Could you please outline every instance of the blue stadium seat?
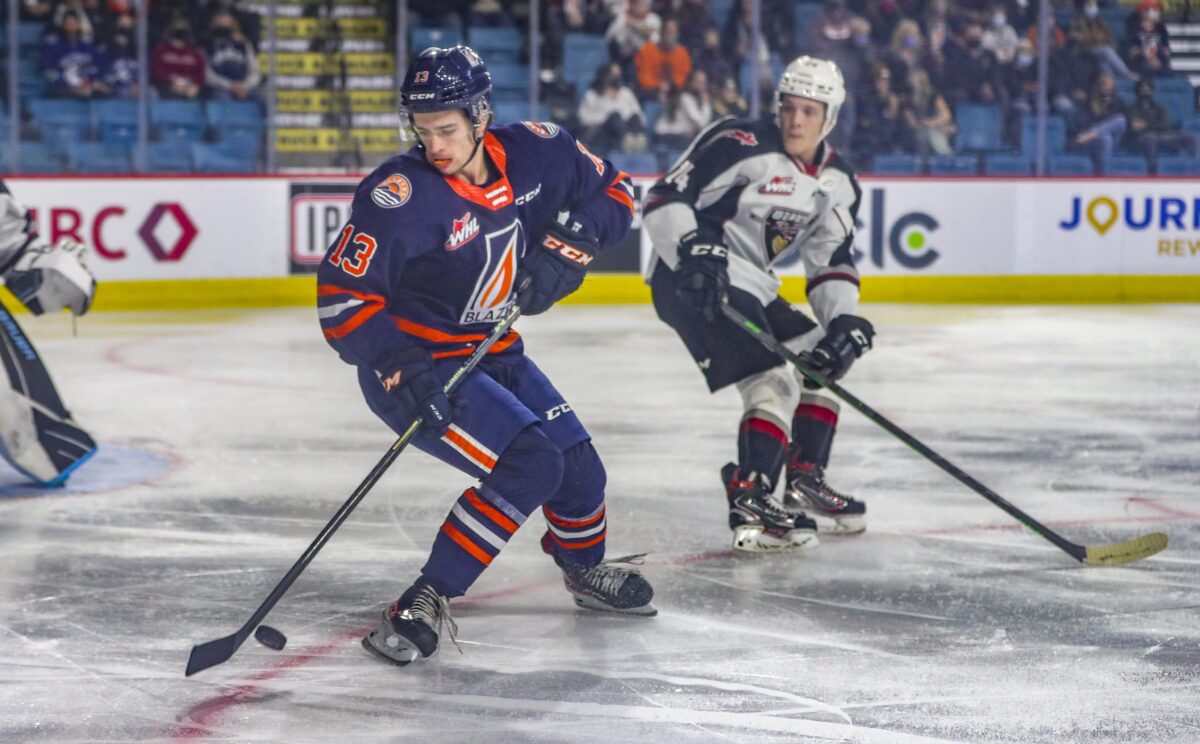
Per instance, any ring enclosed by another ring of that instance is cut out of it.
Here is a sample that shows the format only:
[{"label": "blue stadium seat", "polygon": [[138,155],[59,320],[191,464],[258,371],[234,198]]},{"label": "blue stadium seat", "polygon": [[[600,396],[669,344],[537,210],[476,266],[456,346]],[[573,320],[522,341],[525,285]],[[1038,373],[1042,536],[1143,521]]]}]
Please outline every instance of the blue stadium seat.
[{"label": "blue stadium seat", "polygon": [[933,155],[928,158],[927,162],[928,174],[933,175],[977,175],[979,166],[978,157],[974,155]]},{"label": "blue stadium seat", "polygon": [[1173,155],[1169,156],[1158,156],[1157,161],[1157,176],[1185,176],[1189,177],[1200,176],[1200,158],[1183,155]]},{"label": "blue stadium seat", "polygon": [[99,141],[110,146],[131,146],[138,141],[138,106],[135,101],[121,100],[97,100],[92,102],[91,109],[92,123],[98,134]]},{"label": "blue stadium seat", "polygon": [[1005,154],[991,154],[983,156],[983,171],[984,175],[1007,176],[1027,176],[1033,173],[1033,162],[1031,158],[1023,155]]},{"label": "blue stadium seat", "polygon": [[1200,116],[1194,114],[1192,117],[1184,121],[1181,126],[1182,131],[1194,133],[1200,138]]},{"label": "blue stadium seat", "polygon": [[918,175],[921,171],[921,163],[917,155],[893,154],[891,155],[875,155],[870,172],[874,174],[887,175]]},{"label": "blue stadium seat", "polygon": [[521,47],[521,37],[519,31],[512,27],[476,27],[468,30],[468,43],[486,60],[489,67],[495,62],[515,62]]},{"label": "blue stadium seat", "polygon": [[719,29],[723,27],[733,8],[737,4],[737,0],[709,0],[709,6],[714,19]]},{"label": "blue stadium seat", "polygon": [[655,123],[660,115],[662,110],[662,102],[655,100],[649,100],[642,103],[643,112],[646,119],[646,127],[648,132],[653,132]]},{"label": "blue stadium seat", "polygon": [[[823,6],[818,2],[805,1],[796,3],[794,10],[794,25],[797,47],[803,48],[807,40],[810,26],[813,20],[821,11]],[[719,24],[723,24],[725,17],[715,18]]]},{"label": "blue stadium seat", "polygon": [[[500,123],[507,123],[530,120],[530,113],[529,102],[525,101],[498,101],[495,105],[496,120]],[[550,117],[546,104],[540,103],[537,109],[536,121],[548,121]]]},{"label": "blue stadium seat", "polygon": [[960,104],[955,109],[954,116],[958,129],[956,144],[956,150],[984,152],[1002,149],[1001,133],[1002,127],[1002,115],[999,106],[988,104]]},{"label": "blue stadium seat", "polygon": [[1115,154],[1109,156],[1102,161],[1101,166],[1102,173],[1107,176],[1145,176],[1150,173],[1146,159],[1140,155],[1129,155]]},{"label": "blue stadium seat", "polygon": [[126,149],[122,147],[118,148],[95,142],[70,142],[67,147],[67,165],[70,172],[75,173],[126,173],[130,171],[130,160]]},{"label": "blue stadium seat", "polygon": [[193,171],[190,148],[185,143],[173,142],[148,143],[147,148],[147,169],[152,172],[165,173],[187,173]]},{"label": "blue stadium seat", "polygon": [[264,128],[264,117],[262,109],[257,102],[249,101],[228,101],[210,100],[205,105],[206,119],[209,125],[215,128],[232,125],[241,126],[246,126],[260,129]]},{"label": "blue stadium seat", "polygon": [[200,143],[195,143],[191,146],[194,165],[197,172],[236,173],[247,173],[254,172],[257,168],[256,162],[242,157],[219,145]]},{"label": "blue stadium seat", "polygon": [[82,141],[88,138],[91,118],[87,102],[78,100],[37,98],[27,101],[33,127],[38,133],[41,141],[57,149],[58,153],[64,153],[67,143]]},{"label": "blue stadium seat", "polygon": [[151,122],[158,130],[160,137],[164,140],[178,140],[188,142],[199,142],[203,137],[208,124],[202,105],[199,101],[181,100],[161,100],[151,102],[149,116]]},{"label": "blue stadium seat", "polygon": [[1094,174],[1094,165],[1090,156],[1076,154],[1060,154],[1047,158],[1047,174],[1061,176],[1090,176]]},{"label": "blue stadium seat", "polygon": [[24,52],[28,52],[28,50],[35,49],[41,45],[44,34],[45,24],[38,21],[32,21],[28,22],[20,22],[18,28],[18,48]]},{"label": "blue stadium seat", "polygon": [[609,51],[607,42],[603,36],[572,32],[566,34],[564,44],[563,75],[565,80],[574,83],[580,94],[590,85],[598,68],[609,61]]},{"label": "blue stadium seat", "polygon": [[21,142],[19,150],[20,158],[19,173],[62,173],[65,168],[64,160],[60,152],[55,148],[41,142]]},{"label": "blue stadium seat", "polygon": [[1195,99],[1195,92],[1189,80],[1185,78],[1164,78],[1155,80],[1155,86],[1154,99],[1166,108],[1173,124],[1178,125],[1193,118],[1196,114]]},{"label": "blue stadium seat", "polygon": [[609,155],[609,159],[615,167],[631,175],[654,175],[659,173],[658,160],[653,152],[635,153],[614,152]]},{"label": "blue stadium seat", "polygon": [[417,27],[410,30],[410,50],[413,56],[430,47],[437,47],[442,48],[454,46],[462,42],[462,36],[458,29],[449,27]]},{"label": "blue stadium seat", "polygon": [[[1055,155],[1064,152],[1066,147],[1066,123],[1063,117],[1055,115],[1046,117],[1046,155]],[[1023,116],[1021,124],[1021,150],[1022,154],[1032,157],[1036,151],[1037,121],[1037,116]]]}]

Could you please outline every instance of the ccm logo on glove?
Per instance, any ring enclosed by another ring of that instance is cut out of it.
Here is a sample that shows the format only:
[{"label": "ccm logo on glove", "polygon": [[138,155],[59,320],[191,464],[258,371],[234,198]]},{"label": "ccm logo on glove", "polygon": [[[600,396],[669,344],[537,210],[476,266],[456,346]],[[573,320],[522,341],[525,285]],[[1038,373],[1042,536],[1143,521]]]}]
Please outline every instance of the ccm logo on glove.
[{"label": "ccm logo on glove", "polygon": [[556,252],[566,259],[583,266],[589,265],[595,257],[585,251],[568,244],[552,234],[545,234],[543,241],[543,247],[552,252]]}]

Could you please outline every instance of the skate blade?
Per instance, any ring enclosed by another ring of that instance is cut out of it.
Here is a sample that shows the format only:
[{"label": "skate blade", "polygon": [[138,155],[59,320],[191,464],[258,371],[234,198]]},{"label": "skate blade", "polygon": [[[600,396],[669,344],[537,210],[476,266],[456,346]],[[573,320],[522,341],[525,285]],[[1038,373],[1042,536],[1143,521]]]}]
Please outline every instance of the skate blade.
[{"label": "skate blade", "polygon": [[739,527],[734,530],[732,545],[735,552],[754,553],[798,552],[810,550],[816,547],[820,544],[816,533],[802,530],[793,530],[783,539],[766,534],[761,527]]},{"label": "skate blade", "polygon": [[864,532],[866,528],[865,517],[861,515],[852,515],[840,517],[834,517],[822,515],[809,511],[806,515],[816,523],[818,533],[832,535],[855,535]]},{"label": "skate blade", "polygon": [[361,642],[364,649],[373,655],[382,660],[400,667],[406,666],[421,658],[419,652],[415,647],[411,647],[398,654],[386,653],[372,644],[368,637],[364,637]]},{"label": "skate blade", "polygon": [[657,610],[651,603],[637,607],[624,609],[614,607],[584,595],[573,595],[576,605],[582,609],[593,611],[606,612],[617,614],[649,617],[657,615]]}]

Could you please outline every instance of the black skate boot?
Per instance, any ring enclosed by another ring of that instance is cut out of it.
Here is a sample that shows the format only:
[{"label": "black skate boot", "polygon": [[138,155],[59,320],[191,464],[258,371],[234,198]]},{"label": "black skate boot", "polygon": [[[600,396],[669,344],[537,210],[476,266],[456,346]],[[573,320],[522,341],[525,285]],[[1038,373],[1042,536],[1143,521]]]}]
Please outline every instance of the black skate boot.
[{"label": "black skate boot", "polygon": [[432,656],[438,649],[439,636],[443,626],[447,627],[451,639],[457,647],[457,626],[449,615],[448,600],[437,592],[429,583],[419,580],[395,602],[384,610],[381,623],[361,641],[365,649],[385,660],[400,666],[404,666],[418,659]]},{"label": "black skate boot", "polygon": [[865,504],[849,496],[836,491],[825,482],[823,468],[813,464],[789,463],[787,481],[782,505],[789,510],[797,509],[804,510],[814,518],[819,532],[847,534],[859,533],[865,530]]},{"label": "black skate boot", "polygon": [[562,563],[552,550],[552,543],[548,532],[542,539],[543,550],[552,556],[562,571],[566,588],[572,595],[577,606],[584,609],[645,616],[657,615],[657,610],[651,603],[654,594],[651,585],[636,569],[615,565],[620,564],[637,565],[645,554],[633,555],[604,561],[592,567],[578,567]]},{"label": "black skate boot", "polygon": [[771,500],[766,488],[759,478],[753,474],[747,479],[743,479],[738,467],[729,462],[721,471],[729,502],[729,524],[733,532],[733,550],[744,552],[770,552],[809,549],[818,546],[815,523],[802,512],[794,513],[783,510]]}]

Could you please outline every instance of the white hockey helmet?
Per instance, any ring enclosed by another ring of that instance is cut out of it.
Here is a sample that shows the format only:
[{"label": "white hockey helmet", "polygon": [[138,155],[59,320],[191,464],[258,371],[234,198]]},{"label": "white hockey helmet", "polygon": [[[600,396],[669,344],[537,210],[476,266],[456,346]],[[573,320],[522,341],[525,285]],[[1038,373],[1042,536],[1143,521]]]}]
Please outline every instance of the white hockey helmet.
[{"label": "white hockey helmet", "polygon": [[821,134],[822,140],[833,130],[841,107],[845,101],[846,91],[842,73],[834,62],[805,55],[797,58],[786,67],[777,85],[774,100],[774,110],[778,119],[778,112],[784,95],[794,95],[822,102],[826,105],[826,115]]}]

